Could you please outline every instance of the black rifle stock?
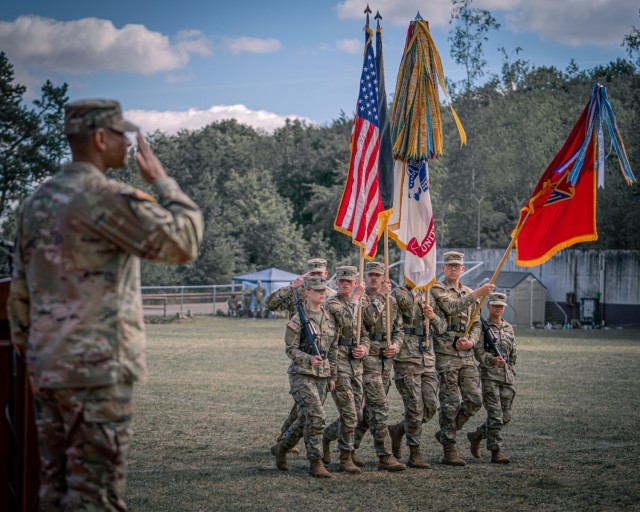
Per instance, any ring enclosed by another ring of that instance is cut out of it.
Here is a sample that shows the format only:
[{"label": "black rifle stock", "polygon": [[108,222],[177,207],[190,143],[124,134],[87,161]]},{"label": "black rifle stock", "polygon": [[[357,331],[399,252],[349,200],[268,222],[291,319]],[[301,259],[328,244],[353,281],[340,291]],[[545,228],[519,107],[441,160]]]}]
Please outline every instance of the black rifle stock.
[{"label": "black rifle stock", "polygon": [[498,345],[498,341],[494,331],[490,327],[484,318],[480,314],[479,316],[482,326],[484,337],[484,347],[485,351],[492,353],[496,356],[502,358],[506,363],[507,358],[502,354]]},{"label": "black rifle stock", "polygon": [[296,305],[297,312],[303,327],[301,332],[305,345],[305,351],[309,352],[310,348],[313,355],[322,357],[316,342],[317,334],[316,330],[309,320],[303,308],[302,303],[295,289],[291,288]]}]

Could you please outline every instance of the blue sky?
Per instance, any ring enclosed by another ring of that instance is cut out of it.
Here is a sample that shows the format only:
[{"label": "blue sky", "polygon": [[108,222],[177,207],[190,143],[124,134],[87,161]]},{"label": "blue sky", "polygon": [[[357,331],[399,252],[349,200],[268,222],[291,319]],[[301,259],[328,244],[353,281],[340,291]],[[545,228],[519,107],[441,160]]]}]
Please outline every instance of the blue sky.
[{"label": "blue sky", "polygon": [[[316,123],[328,123],[343,111],[353,114],[362,62],[364,11],[367,2],[347,0],[218,1],[167,0],[130,2],[115,0],[108,2],[20,0],[2,3],[0,10],[0,46],[15,67],[17,81],[30,87],[32,93],[48,78],[57,83],[68,82],[70,98],[107,97],[119,99],[130,117],[148,131],[157,128],[172,134],[180,128],[194,129],[216,120],[231,117],[269,131],[282,124],[287,116],[303,118]],[[490,34],[484,49],[490,72],[499,73],[501,62],[498,46],[511,51],[520,46],[524,51],[519,56],[537,65],[554,65],[564,70],[572,57],[585,69],[626,55],[620,44],[633,25],[640,26],[637,0],[474,0],[474,6],[489,9],[503,26]],[[371,9],[382,13],[387,91],[393,93],[407,26],[418,10],[429,23],[443,61],[445,75],[452,80],[463,79],[463,70],[450,59],[448,38],[451,1],[371,0]]]}]

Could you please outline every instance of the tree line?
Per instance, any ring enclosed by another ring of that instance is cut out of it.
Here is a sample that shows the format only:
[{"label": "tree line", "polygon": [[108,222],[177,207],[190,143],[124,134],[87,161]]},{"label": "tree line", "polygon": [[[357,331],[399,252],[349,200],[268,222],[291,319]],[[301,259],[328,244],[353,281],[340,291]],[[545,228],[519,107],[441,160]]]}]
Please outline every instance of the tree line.
[{"label": "tree line", "polygon": [[[173,135],[156,132],[149,136],[150,143],[170,174],[202,208],[207,226],[199,260],[180,268],[143,264],[143,285],[228,283],[233,275],[273,266],[300,273],[309,257],[325,257],[331,265],[354,264],[359,253],[347,237],[332,229],[348,168],[352,117],[341,111],[333,122],[320,126],[291,120],[271,134],[228,120]],[[481,45],[459,49],[456,59],[468,72],[466,79],[454,85],[453,102],[468,135],[468,144],[461,148],[449,109],[443,109],[445,141],[443,158],[430,163],[432,199],[439,247],[506,247],[521,209],[546,166],[562,145],[590,96],[594,81],[601,81],[607,88],[632,166],[637,173],[640,155],[640,38],[636,27],[624,40],[630,57],[582,71],[572,61],[564,71],[553,67],[538,67],[521,58],[520,49],[510,54],[504,48],[502,72],[480,85],[474,85],[484,66],[482,46],[487,30],[468,33],[475,25],[467,23],[467,37]],[[0,52],[0,107],[0,237],[11,240],[15,230],[14,211],[39,182],[57,171],[59,162],[67,157],[62,130],[62,106],[66,100],[66,85],[58,87],[46,82],[39,98],[29,107],[23,103],[24,87],[14,84],[12,64]],[[626,186],[614,157],[606,159],[606,185],[597,195],[597,222],[600,239],[588,247],[600,249],[640,249],[640,185]],[[144,188],[132,160],[126,169],[114,172],[111,176]],[[485,22],[497,29],[494,19],[477,15],[476,30]],[[459,9],[473,9],[470,0],[455,0]],[[466,41],[464,35],[450,38],[452,45]],[[6,262],[0,262],[0,273],[6,273]],[[399,256],[397,249],[392,249],[391,259]]]}]

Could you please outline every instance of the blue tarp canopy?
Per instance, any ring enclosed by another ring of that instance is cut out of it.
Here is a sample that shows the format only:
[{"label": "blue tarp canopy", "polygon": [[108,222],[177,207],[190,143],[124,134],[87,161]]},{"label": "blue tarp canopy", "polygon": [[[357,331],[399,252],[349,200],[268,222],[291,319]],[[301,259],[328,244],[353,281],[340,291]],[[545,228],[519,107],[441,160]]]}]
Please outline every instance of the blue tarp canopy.
[{"label": "blue tarp canopy", "polygon": [[232,281],[236,282],[249,283],[252,289],[256,287],[257,281],[261,281],[263,287],[265,288],[267,295],[273,291],[289,284],[299,277],[299,275],[275,268],[270,268],[248,274],[233,277]]}]

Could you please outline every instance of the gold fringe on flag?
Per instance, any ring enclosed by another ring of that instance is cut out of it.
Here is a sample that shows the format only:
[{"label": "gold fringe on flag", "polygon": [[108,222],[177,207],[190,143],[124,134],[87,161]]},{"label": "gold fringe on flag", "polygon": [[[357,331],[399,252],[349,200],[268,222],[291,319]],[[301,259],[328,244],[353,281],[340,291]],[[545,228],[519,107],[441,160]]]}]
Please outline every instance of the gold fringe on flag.
[{"label": "gold fringe on flag", "polygon": [[460,135],[461,144],[466,144],[466,134],[448,96],[440,57],[425,20],[419,19],[411,22],[407,37],[407,41],[397,80],[392,116],[392,136],[394,157],[409,160],[433,159],[442,155],[443,145],[442,123],[438,90],[438,84],[447,99]]}]

